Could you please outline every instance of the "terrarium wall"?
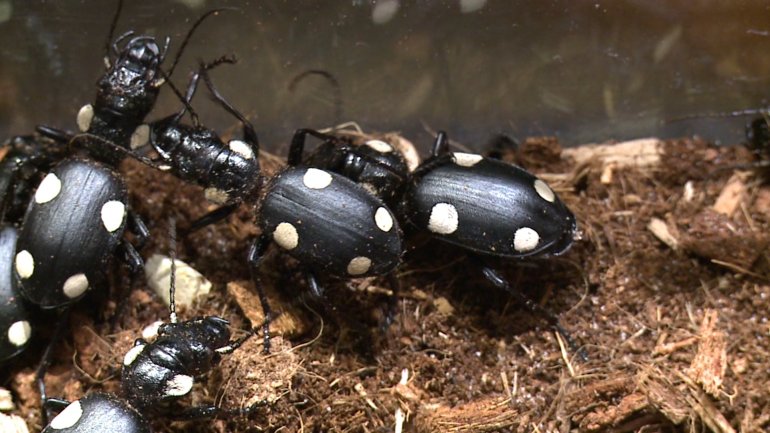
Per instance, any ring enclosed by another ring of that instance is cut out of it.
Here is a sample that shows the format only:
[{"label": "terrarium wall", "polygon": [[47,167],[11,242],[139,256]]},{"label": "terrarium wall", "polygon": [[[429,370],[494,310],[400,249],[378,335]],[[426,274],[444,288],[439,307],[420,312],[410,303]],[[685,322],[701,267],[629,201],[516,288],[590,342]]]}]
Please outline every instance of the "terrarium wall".
[{"label": "terrarium wall", "polygon": [[[214,71],[214,79],[226,97],[253,120],[266,146],[279,150],[296,127],[323,127],[355,119],[365,130],[400,130],[424,147],[428,138],[426,130],[446,129],[454,139],[471,147],[481,148],[491,134],[502,132],[518,138],[534,135],[555,135],[567,144],[651,136],[682,136],[697,131],[712,138],[736,143],[742,134],[743,120],[662,123],[666,119],[688,114],[762,106],[770,80],[770,10],[767,2],[639,1],[543,1],[471,0],[406,2],[395,0],[363,1],[229,1],[183,0],[158,2],[134,1],[127,2],[116,28],[116,36],[132,29],[140,34],[172,37],[169,58],[173,57],[192,22],[210,8],[228,8],[204,23],[189,43],[173,81],[182,87],[197,62],[233,54],[240,63]],[[96,81],[103,71],[104,48],[117,2],[70,0],[52,2],[0,0],[0,135],[22,134],[41,122],[74,129],[77,109],[94,98]],[[317,77],[307,78],[292,92],[287,89],[293,77],[309,69],[322,69],[334,75],[341,86],[341,114],[329,83]],[[195,102],[206,123],[223,129],[236,123],[203,96]],[[168,92],[153,114],[157,117],[177,109],[179,104]]]}]

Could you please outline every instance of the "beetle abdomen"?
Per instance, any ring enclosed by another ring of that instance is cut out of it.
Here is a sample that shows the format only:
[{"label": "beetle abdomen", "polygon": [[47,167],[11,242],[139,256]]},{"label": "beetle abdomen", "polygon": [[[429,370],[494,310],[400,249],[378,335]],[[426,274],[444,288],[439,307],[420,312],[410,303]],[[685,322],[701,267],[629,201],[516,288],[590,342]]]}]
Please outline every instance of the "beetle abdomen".
[{"label": "beetle abdomen", "polygon": [[43,431],[43,433],[94,433],[113,432],[136,433],[151,433],[150,428],[145,418],[125,402],[112,395],[99,393],[92,393],[72,403],[59,413]]},{"label": "beetle abdomen", "polygon": [[353,182],[337,174],[314,168],[290,168],[274,177],[267,189],[260,215],[260,226],[267,233],[271,233],[275,242],[294,257],[316,269],[340,277],[382,275],[392,270],[400,262],[401,248],[401,231],[392,213],[381,201]]},{"label": "beetle abdomen", "polygon": [[17,235],[16,229],[9,226],[0,230],[0,361],[13,357],[24,349],[31,336],[32,329],[28,317],[27,310],[15,287],[12,267],[15,250]]},{"label": "beetle abdomen", "polygon": [[124,182],[116,172],[104,165],[90,161],[76,160],[67,160],[57,166],[41,182],[27,210],[17,244],[14,268],[23,295],[32,302],[44,308],[53,308],[73,302],[82,296],[96,277],[104,273],[109,259],[120,241],[125,227],[127,192]]},{"label": "beetle abdomen", "polygon": [[561,254],[572,244],[576,227],[574,216],[559,199],[546,183],[519,167],[473,154],[454,153],[452,161],[428,171],[411,186],[407,196],[407,205],[410,221],[419,227],[428,230],[435,236],[449,242],[477,252],[500,256],[523,257],[544,254]]}]

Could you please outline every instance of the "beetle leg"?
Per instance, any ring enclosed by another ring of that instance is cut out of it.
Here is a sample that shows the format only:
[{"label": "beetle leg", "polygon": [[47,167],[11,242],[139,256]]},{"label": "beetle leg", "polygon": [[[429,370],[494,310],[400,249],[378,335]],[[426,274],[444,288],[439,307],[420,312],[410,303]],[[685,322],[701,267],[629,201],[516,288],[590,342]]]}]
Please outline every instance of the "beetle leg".
[{"label": "beetle leg", "polygon": [[314,273],[310,271],[306,271],[305,274],[306,281],[311,295],[317,299],[324,299],[324,289],[322,285],[318,282],[317,278]]},{"label": "beetle leg", "polygon": [[433,157],[423,163],[415,169],[412,173],[411,178],[417,178],[424,174],[429,172],[435,168],[448,163],[452,160],[453,156],[450,152],[436,157]]},{"label": "beetle leg", "polygon": [[240,121],[242,125],[243,138],[251,147],[255,157],[259,156],[259,143],[258,136],[253,126],[242,113],[232,106],[216,88],[208,75],[208,71],[219,64],[236,62],[234,57],[222,57],[212,62],[201,66],[201,74],[213,98],[229,113]]},{"label": "beetle leg", "polygon": [[64,130],[56,128],[46,125],[38,125],[35,129],[36,132],[59,143],[68,143],[75,135],[74,133]]},{"label": "beetle leg", "polygon": [[381,326],[383,331],[390,327],[395,320],[398,314],[398,306],[399,294],[401,287],[400,281],[397,277],[395,272],[390,272],[387,276],[391,290],[391,294],[388,300],[388,303],[386,315]]},{"label": "beetle leg", "polygon": [[[256,329],[264,327],[268,322],[267,320],[264,320],[262,324],[258,326],[253,327],[247,334],[237,339],[231,341],[225,346],[219,348],[215,350],[219,355],[225,354],[229,354],[233,352],[239,348],[244,343],[250,338],[256,334]],[[279,313],[273,315],[272,320],[275,320],[281,314]]]},{"label": "beetle leg", "polygon": [[52,397],[47,399],[46,406],[42,409],[47,410],[62,410],[71,403],[68,400],[57,398]]},{"label": "beetle leg", "polygon": [[41,409],[42,424],[48,425],[49,412],[48,403],[49,399],[46,392],[45,375],[48,368],[52,360],[55,346],[63,339],[63,333],[65,328],[67,328],[67,323],[69,315],[69,308],[65,307],[59,312],[59,316],[54,333],[46,348],[36,371],[35,379],[40,396],[42,411]]},{"label": "beetle leg", "polygon": [[502,160],[502,156],[507,153],[512,153],[515,155],[519,148],[519,144],[517,140],[503,133],[497,133],[486,144],[485,148],[489,149],[486,155],[490,158],[498,160]]},{"label": "beetle leg", "polygon": [[128,211],[128,222],[129,222],[131,231],[136,235],[136,249],[142,249],[146,242],[150,236],[149,230],[144,222],[138,214],[130,209]]},{"label": "beetle leg", "polygon": [[254,412],[258,408],[265,406],[269,404],[267,400],[263,400],[253,404],[253,405],[243,408],[226,409],[212,405],[208,406],[196,406],[179,411],[175,413],[171,412],[166,416],[169,418],[179,420],[189,420],[220,417],[247,416]]},{"label": "beetle leg", "polygon": [[270,236],[264,233],[254,240],[249,249],[247,259],[250,269],[253,283],[260,299],[263,310],[265,321],[263,325],[264,352],[269,354],[270,346],[270,331],[269,327],[272,315],[271,309],[259,275],[259,267],[266,251],[270,243]]},{"label": "beetle leg", "polygon": [[294,133],[290,147],[288,158],[288,166],[296,166],[302,163],[305,143],[307,135],[311,135],[321,140],[327,141],[330,140],[337,140],[337,138],[331,135],[326,134],[310,129],[298,129]]},{"label": "beetle leg", "polygon": [[119,246],[123,251],[124,255],[124,259],[129,267],[131,273],[136,274],[144,268],[144,262],[141,256],[136,249],[132,244],[126,241],[122,241]]},{"label": "beetle leg", "polygon": [[447,135],[444,131],[439,131],[436,136],[433,146],[432,151],[432,157],[438,157],[449,153],[449,144],[448,140]]},{"label": "beetle leg", "polygon": [[543,318],[564,338],[571,350],[575,351],[584,361],[587,361],[587,355],[583,349],[578,346],[567,330],[562,327],[557,316],[551,311],[541,306],[520,291],[510,286],[508,282],[494,269],[486,265],[482,265],[482,270],[484,277],[497,287],[504,290],[515,297],[521,303],[525,305],[527,309]]},{"label": "beetle leg", "polygon": [[226,218],[235,211],[240,204],[238,201],[234,203],[228,204],[219,207],[213,210],[192,222],[189,228],[187,229],[185,234],[189,234],[209,225],[216,223]]}]

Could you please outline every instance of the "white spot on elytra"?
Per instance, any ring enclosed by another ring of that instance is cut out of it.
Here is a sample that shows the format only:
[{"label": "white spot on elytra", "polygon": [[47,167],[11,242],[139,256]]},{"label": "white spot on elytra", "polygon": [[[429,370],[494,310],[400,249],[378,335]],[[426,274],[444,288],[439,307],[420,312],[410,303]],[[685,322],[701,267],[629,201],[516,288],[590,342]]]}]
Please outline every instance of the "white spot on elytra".
[{"label": "white spot on elytra", "polygon": [[239,154],[246,159],[254,159],[254,153],[252,149],[248,144],[241,140],[231,140],[228,144],[229,148],[234,152]]},{"label": "white spot on elytra", "polygon": [[371,266],[371,261],[368,257],[360,256],[352,259],[349,263],[347,267],[347,271],[349,275],[360,275],[364,274],[368,271]]},{"label": "white spot on elytra", "polygon": [[531,250],[535,248],[539,241],[540,237],[536,231],[528,227],[522,227],[515,232],[514,239],[514,249],[518,252],[526,252]]},{"label": "white spot on elytra", "polygon": [[386,232],[390,231],[393,226],[393,219],[389,211],[383,207],[381,207],[376,210],[374,218],[377,226],[382,231]]},{"label": "white spot on elytra", "polygon": [[130,147],[132,150],[144,146],[149,142],[150,134],[150,130],[149,125],[145,124],[141,124],[135,129],[130,138]]},{"label": "white spot on elytra", "polygon": [[383,141],[379,140],[370,140],[366,142],[365,141],[365,145],[373,149],[378,152],[383,153],[389,153],[393,151],[393,147],[389,144]]},{"label": "white spot on elytra", "polygon": [[75,401],[70,404],[51,421],[49,425],[52,429],[60,430],[72,427],[79,421],[83,414],[83,410],[80,401]]},{"label": "white spot on elytra", "polygon": [[123,223],[125,215],[125,206],[121,201],[109,201],[104,204],[101,209],[101,218],[106,230],[111,233],[119,229]]},{"label": "white spot on elytra", "polygon": [[453,152],[453,160],[457,165],[465,167],[472,167],[483,159],[483,156],[476,154],[465,153],[457,152]]},{"label": "white spot on elytra", "polygon": [[63,291],[66,296],[71,299],[77,298],[85,292],[89,287],[89,283],[84,273],[80,273],[71,276],[64,282],[63,287]]},{"label": "white spot on elytra", "polygon": [[555,194],[547,184],[543,181],[537,178],[534,183],[534,187],[536,191],[540,197],[549,202],[554,202],[555,198]]},{"label": "white spot on elytra", "polygon": [[83,132],[87,132],[90,128],[92,121],[94,117],[94,107],[90,104],[85,104],[79,111],[77,115],[76,122],[80,131]]},{"label": "white spot on elytra", "polygon": [[298,233],[295,227],[291,224],[287,222],[281,222],[276,228],[273,233],[273,238],[278,245],[287,250],[291,250],[297,247],[298,243]]},{"label": "white spot on elytra", "polygon": [[17,321],[12,324],[8,329],[7,333],[8,341],[15,346],[19,347],[25,344],[29,339],[31,335],[31,327],[28,321]]},{"label": "white spot on elytra", "polygon": [[227,203],[230,199],[228,193],[220,189],[212,187],[204,189],[204,197],[209,201],[216,204],[223,204]]},{"label": "white spot on elytra", "polygon": [[313,168],[309,168],[306,172],[303,178],[303,182],[306,187],[313,189],[322,189],[330,185],[332,181],[332,176],[327,172],[319,169]]},{"label": "white spot on elytra", "polygon": [[190,392],[193,386],[193,377],[186,375],[179,374],[173,377],[168,381],[167,380],[165,390],[165,395],[170,396],[181,396],[185,395]]},{"label": "white spot on elytra", "polygon": [[456,231],[458,226],[458,213],[453,205],[446,203],[438,203],[432,208],[428,224],[428,229],[432,232],[440,234],[450,234]]},{"label": "white spot on elytra", "polygon": [[57,197],[61,190],[62,184],[59,178],[53,173],[49,173],[39,185],[35,195],[35,203],[40,204],[47,203]]},{"label": "white spot on elytra", "polygon": [[141,344],[136,346],[135,346],[128,351],[124,357],[123,364],[125,366],[130,366],[142,352],[147,345]]},{"label": "white spot on elytra", "polygon": [[15,260],[15,264],[16,270],[18,274],[22,279],[26,279],[32,276],[34,271],[34,259],[32,255],[26,250],[21,250],[16,256]]}]

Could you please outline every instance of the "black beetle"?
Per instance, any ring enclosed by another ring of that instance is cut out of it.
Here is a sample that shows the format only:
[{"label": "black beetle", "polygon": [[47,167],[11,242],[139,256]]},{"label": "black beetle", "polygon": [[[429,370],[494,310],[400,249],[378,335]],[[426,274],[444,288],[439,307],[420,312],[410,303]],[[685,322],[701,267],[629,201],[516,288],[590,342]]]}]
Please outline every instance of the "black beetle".
[{"label": "black beetle", "polygon": [[15,273],[20,290],[24,297],[44,309],[56,308],[68,305],[80,298],[89,287],[103,282],[107,263],[118,245],[122,245],[130,266],[135,269],[142,267],[142,259],[129,243],[121,240],[129,216],[138,228],[138,234],[146,237],[147,229],[133,213],[129,212],[127,188],[119,174],[107,166],[91,160],[67,159],[58,164],[43,180],[38,187],[26,213],[18,239],[14,264]]},{"label": "black beetle", "polygon": [[32,334],[32,328],[29,319],[29,313],[24,299],[19,296],[13,280],[13,264],[17,234],[17,230],[11,226],[5,226],[0,231],[0,362],[10,358],[24,350]]},{"label": "black beetle", "polygon": [[[232,340],[228,321],[218,316],[201,317],[179,322],[176,315],[174,297],[175,284],[174,279],[175,271],[174,260],[175,230],[172,225],[172,262],[170,292],[170,322],[147,328],[157,331],[152,335],[143,331],[144,338],[136,339],[133,347],[124,355],[121,379],[122,399],[108,394],[95,393],[69,404],[50,423],[42,432],[62,431],[76,433],[97,432],[121,424],[120,432],[141,433],[150,431],[147,421],[148,415],[157,414],[176,419],[193,419],[228,414],[247,414],[267,403],[262,401],[248,407],[230,410],[210,405],[196,406],[183,409],[175,409],[167,404],[187,395],[192,389],[195,379],[208,372],[219,363],[222,355],[231,353],[254,335],[254,329],[241,338]],[[68,402],[50,399],[51,404],[64,405]]]},{"label": "black beetle", "polygon": [[[102,393],[93,393],[69,404],[41,431],[45,433],[95,433],[107,431],[111,432],[134,433],[151,433],[150,425],[144,416],[126,402],[113,395]],[[50,400],[54,403],[67,404],[67,402]]]},{"label": "black beetle", "polygon": [[575,217],[545,182],[517,166],[476,154],[449,152],[446,134],[440,132],[435,141],[431,159],[426,160],[413,174],[403,200],[406,218],[410,223],[440,239],[478,253],[497,256],[518,258],[562,254],[572,245],[577,230]]},{"label": "black beetle", "polygon": [[575,217],[545,182],[517,166],[475,154],[449,151],[446,134],[441,132],[437,135],[431,158],[422,163],[413,173],[409,173],[403,158],[390,144],[377,140],[366,141],[363,145],[355,146],[338,137],[302,128],[296,132],[290,150],[290,164],[303,160],[304,142],[308,133],[325,140],[304,162],[339,173],[359,183],[367,183],[367,189],[380,197],[395,200],[394,206],[408,223],[438,238],[474,252],[497,256],[523,258],[523,257],[561,254],[571,246],[576,232]]},{"label": "black beetle", "polygon": [[[397,204],[408,181],[408,167],[403,155],[390,144],[381,140],[367,140],[361,145],[354,145],[351,140],[345,137],[323,133],[310,129],[298,129],[292,139],[288,158],[289,164],[297,165],[301,164],[317,167],[322,167],[342,175],[354,181],[371,193],[385,201],[388,205],[393,206]],[[303,159],[305,143],[308,135],[324,140],[307,159]]]},{"label": "black beetle", "polygon": [[159,415],[174,419],[192,419],[214,417],[220,415],[246,415],[267,402],[258,402],[249,407],[230,410],[211,405],[195,406],[183,409],[175,409],[163,404],[183,397],[191,391],[195,378],[209,372],[218,362],[222,354],[231,353],[253,334],[231,341],[228,321],[215,316],[211,316],[175,323],[167,323],[159,326],[157,338],[151,343],[140,338],[124,357],[121,383],[123,398],[103,393],[92,393],[72,403],[56,399],[49,399],[49,405],[66,406],[42,432],[91,433],[105,431],[118,431],[128,433],[150,433],[148,419],[150,415]]},{"label": "black beetle", "polygon": [[[244,125],[244,142],[239,141],[236,149],[221,142],[215,133],[200,126],[186,127],[178,123],[183,111],[153,126],[153,145],[163,157],[161,162],[169,167],[169,171],[184,180],[195,181],[208,189],[227,182],[236,194],[226,194],[225,205],[200,218],[190,226],[193,231],[228,216],[242,200],[256,200],[257,221],[262,233],[249,248],[248,259],[255,284],[268,319],[271,312],[258,277],[258,267],[270,243],[274,241],[303,265],[311,293],[321,296],[322,290],[316,278],[316,272],[343,278],[388,274],[398,265],[402,250],[400,229],[391,211],[382,201],[354,182],[336,173],[305,166],[294,167],[296,161],[290,160],[289,167],[269,179],[260,175],[257,159],[258,149],[256,134],[244,117],[227,103],[214,86],[206,71],[221,60],[208,65],[203,65],[182,99],[187,111],[199,76],[203,78],[214,98]],[[227,176],[217,178],[209,174],[229,171]],[[265,328],[265,349],[269,348],[269,334]],[[260,198],[253,194],[264,184]],[[167,147],[160,148],[159,141]]]},{"label": "black beetle", "polygon": [[[352,147],[346,140],[309,130],[297,130],[289,154],[294,161],[302,160],[306,135],[313,135],[325,141],[308,159],[360,182],[371,182],[362,176],[366,173],[385,173],[374,178],[388,180],[381,183],[384,187],[370,187],[369,189],[394,201],[393,206],[405,225],[478,255],[518,258],[560,255],[568,250],[576,237],[577,229],[575,217],[546,183],[520,167],[480,155],[449,151],[447,135],[443,132],[439,132],[434,143],[431,157],[410,173],[390,145],[380,142]],[[543,316],[574,348],[574,344],[555,316],[510,286],[498,272],[481,262],[484,277],[496,286],[514,295],[530,309]],[[371,157],[372,150],[382,153],[382,157]],[[401,191],[391,196],[391,191]],[[396,185],[400,178],[403,184]]]},{"label": "black beetle", "polygon": [[30,202],[22,223],[13,260],[13,271],[16,285],[20,294],[31,303],[43,309],[57,309],[60,317],[59,323],[37,370],[36,379],[44,407],[47,400],[44,377],[56,344],[63,336],[62,330],[67,317],[66,310],[86,293],[89,288],[106,286],[107,264],[117,248],[121,248],[133,273],[143,266],[143,260],[134,247],[122,237],[128,223],[136,235],[138,244],[142,244],[149,235],[149,231],[139,217],[132,212],[127,204],[128,194],[122,177],[110,167],[92,160],[72,158],[63,160],[42,180]]},{"label": "black beetle", "polygon": [[[170,86],[181,100],[183,106],[180,112],[150,123],[150,133],[143,145],[149,144],[158,154],[159,158],[149,161],[139,158],[144,162],[162,170],[166,169],[184,181],[197,184],[205,188],[204,193],[206,199],[221,206],[199,220],[193,226],[209,224],[217,220],[224,218],[234,211],[240,203],[247,199],[253,199],[261,183],[259,160],[259,144],[258,137],[251,123],[220,94],[211,81],[207,71],[223,63],[235,63],[235,58],[223,57],[207,64],[201,64],[199,71],[193,74],[184,97],[178,93],[174,87]],[[190,104],[202,76],[214,100],[242,124],[243,135],[242,139],[233,139],[225,143],[215,131],[202,125]],[[192,126],[181,123],[182,118],[188,110],[192,119]]]},{"label": "black beetle", "polygon": [[36,133],[31,135],[15,136],[6,141],[2,146],[6,153],[0,161],[0,221],[15,224],[20,222],[26,210],[32,192],[44,174],[48,172],[54,164],[66,156],[68,150],[66,144],[66,138],[59,136],[53,138],[49,135]]},{"label": "black beetle", "polygon": [[[152,36],[135,36],[132,30],[112,40],[122,6],[122,0],[120,0],[108,34],[105,50],[104,62],[107,69],[98,81],[96,98],[93,104],[87,104],[80,108],[76,120],[79,132],[93,135],[127,148],[136,143],[145,141],[150,129],[143,121],[155,104],[161,86],[171,77],[187,43],[195,31],[207,17],[222,11],[221,9],[212,10],[202,15],[191,27],[183,41],[167,73],[161,67],[167,55],[171,37],[166,37],[163,49]],[[88,150],[94,157],[105,162],[116,163],[126,154],[113,152],[98,145]],[[128,39],[123,47],[119,49],[119,44]]]}]

